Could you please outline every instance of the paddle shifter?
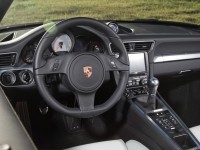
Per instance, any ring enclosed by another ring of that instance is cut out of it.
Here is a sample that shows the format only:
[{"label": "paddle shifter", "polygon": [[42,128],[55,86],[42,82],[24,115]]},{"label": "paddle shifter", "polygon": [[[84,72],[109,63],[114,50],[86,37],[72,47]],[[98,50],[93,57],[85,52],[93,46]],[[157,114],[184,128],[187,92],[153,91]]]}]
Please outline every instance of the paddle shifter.
[{"label": "paddle shifter", "polygon": [[148,84],[149,90],[149,94],[147,102],[147,104],[152,106],[153,108],[154,109],[155,109],[156,97],[157,90],[159,85],[159,80],[157,78],[153,77],[149,79],[149,86]]}]

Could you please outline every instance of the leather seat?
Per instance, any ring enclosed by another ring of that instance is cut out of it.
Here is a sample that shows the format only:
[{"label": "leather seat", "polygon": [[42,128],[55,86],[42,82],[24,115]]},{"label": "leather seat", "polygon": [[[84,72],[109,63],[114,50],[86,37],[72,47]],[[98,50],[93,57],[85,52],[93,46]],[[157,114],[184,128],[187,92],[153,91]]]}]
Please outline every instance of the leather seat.
[{"label": "leather seat", "polygon": [[192,132],[199,142],[200,142],[200,125],[198,126],[197,126],[190,128],[191,133]]},{"label": "leather seat", "polygon": [[139,142],[134,140],[130,140],[126,142],[127,149],[130,150],[150,150],[148,148]]},{"label": "leather seat", "polygon": [[83,145],[67,149],[65,150],[147,150],[149,149],[144,146],[144,145],[137,141],[133,140],[128,141],[127,140],[126,145],[123,140],[114,140],[110,141],[106,141],[94,143]]}]

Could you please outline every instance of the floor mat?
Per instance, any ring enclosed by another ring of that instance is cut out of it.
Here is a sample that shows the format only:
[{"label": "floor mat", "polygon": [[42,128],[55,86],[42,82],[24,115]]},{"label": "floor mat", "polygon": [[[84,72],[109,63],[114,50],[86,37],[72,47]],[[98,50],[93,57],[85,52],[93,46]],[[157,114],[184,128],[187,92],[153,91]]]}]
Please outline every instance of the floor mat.
[{"label": "floor mat", "polygon": [[16,112],[20,119],[23,124],[31,137],[32,135],[31,123],[30,121],[29,110],[28,105],[26,101],[20,101],[16,102],[16,103],[14,107]]},{"label": "floor mat", "polygon": [[96,142],[101,140],[95,139],[95,138],[90,136],[89,134],[84,131],[77,131],[79,132],[69,133],[64,132],[62,133],[48,133],[42,132],[44,133],[39,135],[41,136],[38,136],[37,143],[39,145],[40,145],[39,149],[65,149],[67,148],[76,146],[86,144]]},{"label": "floor mat", "polygon": [[[91,130],[88,130],[88,126],[84,124],[81,129],[74,131],[70,132],[66,129],[65,124],[63,120],[63,115],[57,113],[53,113],[55,114],[50,116],[40,116],[34,117],[34,120],[32,124],[33,138],[35,143],[38,147],[38,148],[43,150],[50,149],[64,149],[80,145],[97,142],[101,141],[119,139],[119,136],[115,135],[107,136],[95,136],[95,134],[91,134]],[[104,129],[102,129],[103,127],[102,123],[98,120],[97,124],[94,124],[95,128],[93,129],[97,130],[101,130],[102,133]]]}]

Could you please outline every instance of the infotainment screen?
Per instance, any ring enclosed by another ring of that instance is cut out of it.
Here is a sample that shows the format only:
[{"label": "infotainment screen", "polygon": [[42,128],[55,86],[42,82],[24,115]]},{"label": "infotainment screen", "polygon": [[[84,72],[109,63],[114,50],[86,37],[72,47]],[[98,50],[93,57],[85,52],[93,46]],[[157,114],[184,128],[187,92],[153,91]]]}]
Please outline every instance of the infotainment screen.
[{"label": "infotainment screen", "polygon": [[145,57],[145,53],[129,53],[128,56],[129,56],[130,66],[130,74],[138,74],[146,72],[146,66]]}]

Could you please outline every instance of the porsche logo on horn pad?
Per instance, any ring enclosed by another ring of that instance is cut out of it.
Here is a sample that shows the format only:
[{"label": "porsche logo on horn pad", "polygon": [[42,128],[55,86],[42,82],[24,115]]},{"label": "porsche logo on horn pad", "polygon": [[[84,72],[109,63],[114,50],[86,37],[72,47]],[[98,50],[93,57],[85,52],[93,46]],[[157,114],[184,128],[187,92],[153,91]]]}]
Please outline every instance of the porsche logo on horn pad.
[{"label": "porsche logo on horn pad", "polygon": [[90,78],[92,74],[92,67],[90,66],[87,66],[83,67],[83,70],[85,78]]}]

